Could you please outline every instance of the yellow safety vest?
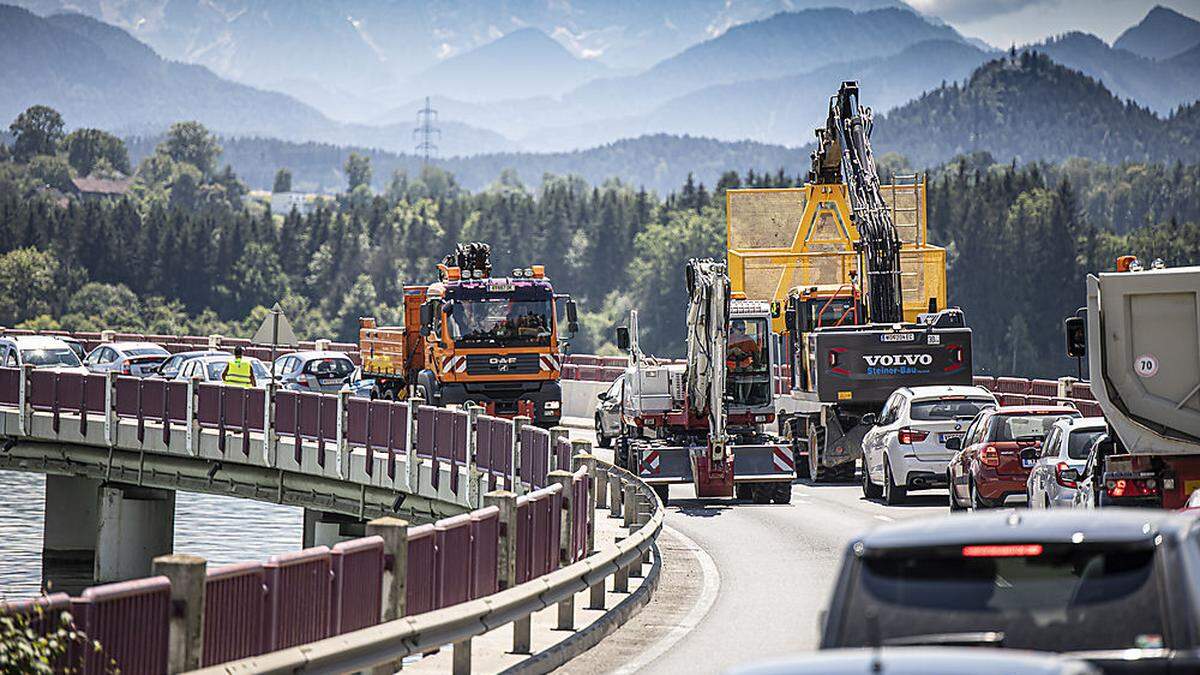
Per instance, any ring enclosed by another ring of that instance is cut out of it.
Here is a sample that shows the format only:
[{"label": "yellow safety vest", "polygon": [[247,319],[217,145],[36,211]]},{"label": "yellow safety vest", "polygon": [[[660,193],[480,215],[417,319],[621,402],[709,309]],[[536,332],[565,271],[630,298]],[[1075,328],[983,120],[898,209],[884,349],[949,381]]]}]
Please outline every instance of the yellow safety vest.
[{"label": "yellow safety vest", "polygon": [[244,387],[252,387],[251,365],[248,361],[240,359],[234,359],[228,363],[227,368],[222,378],[224,383],[230,385]]}]

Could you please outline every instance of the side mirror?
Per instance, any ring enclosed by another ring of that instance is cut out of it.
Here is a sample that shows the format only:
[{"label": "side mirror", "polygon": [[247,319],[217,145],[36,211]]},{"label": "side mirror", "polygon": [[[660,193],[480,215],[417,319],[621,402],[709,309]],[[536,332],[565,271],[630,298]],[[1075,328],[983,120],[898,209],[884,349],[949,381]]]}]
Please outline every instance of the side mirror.
[{"label": "side mirror", "polygon": [[605,392],[598,393],[597,398],[602,401],[606,401],[610,398],[606,390]]},{"label": "side mirror", "polygon": [[947,450],[958,451],[962,449],[963,443],[963,438],[956,436],[947,439],[945,446]]},{"label": "side mirror", "polygon": [[423,336],[428,336],[432,333],[433,318],[433,314],[435,310],[435,301],[430,301],[421,305],[420,310],[420,334]]},{"label": "side mirror", "polygon": [[1067,469],[1060,473],[1061,478],[1065,481],[1078,481],[1080,477],[1078,470],[1074,469]]},{"label": "side mirror", "polygon": [[569,324],[576,324],[578,321],[578,311],[576,302],[573,300],[568,300],[566,304],[566,316]]},{"label": "side mirror", "polygon": [[866,413],[861,419],[861,423],[864,425],[873,426],[878,423],[878,416],[874,413]]},{"label": "side mirror", "polygon": [[1066,340],[1066,352],[1069,357],[1078,358],[1086,356],[1087,348],[1086,322],[1084,318],[1079,316],[1073,316],[1064,319],[1064,325]]},{"label": "side mirror", "polygon": [[619,326],[616,330],[617,348],[622,351],[629,351],[631,343],[629,329],[627,326]]}]

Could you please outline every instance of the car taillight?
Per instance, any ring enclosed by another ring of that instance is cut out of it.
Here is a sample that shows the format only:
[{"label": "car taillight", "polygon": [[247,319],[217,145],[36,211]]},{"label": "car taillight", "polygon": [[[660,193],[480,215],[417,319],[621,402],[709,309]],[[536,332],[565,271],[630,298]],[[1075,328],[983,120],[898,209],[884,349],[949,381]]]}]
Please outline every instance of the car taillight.
[{"label": "car taillight", "polygon": [[1032,557],[1041,555],[1043,551],[1043,546],[1039,544],[1001,544],[997,545],[970,545],[962,547],[961,553],[962,557]]},{"label": "car taillight", "polygon": [[1056,481],[1060,486],[1068,488],[1077,488],[1077,483],[1075,479],[1064,477],[1064,472],[1071,470],[1070,466],[1065,462],[1059,462],[1055,467],[1055,477]]},{"label": "car taillight", "polygon": [[983,465],[991,467],[998,467],[999,463],[999,452],[997,447],[992,445],[985,445],[980,454],[980,461]]},{"label": "car taillight", "polygon": [[898,431],[898,443],[906,445],[910,445],[916,442],[922,442],[929,436],[927,431],[914,430],[909,428],[903,428]]},{"label": "car taillight", "polygon": [[131,366],[129,360],[125,360],[122,364],[122,368],[121,372],[125,375],[131,375]]},{"label": "car taillight", "polygon": [[1150,478],[1142,479],[1136,478],[1129,479],[1108,479],[1105,484],[1106,491],[1110,497],[1138,497],[1153,496],[1159,493],[1157,480]]}]

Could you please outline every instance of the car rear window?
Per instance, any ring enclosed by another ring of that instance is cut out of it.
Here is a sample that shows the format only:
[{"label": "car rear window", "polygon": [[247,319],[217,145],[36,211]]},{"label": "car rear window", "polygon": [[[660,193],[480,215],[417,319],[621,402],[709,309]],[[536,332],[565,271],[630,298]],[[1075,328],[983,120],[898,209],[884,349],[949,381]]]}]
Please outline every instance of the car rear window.
[{"label": "car rear window", "polygon": [[986,408],[997,406],[993,401],[986,399],[945,398],[941,399],[920,400],[912,402],[910,409],[910,418],[914,421],[930,421],[964,419],[973,419],[977,413]]},{"label": "car rear window", "polygon": [[165,356],[169,354],[165,349],[152,347],[147,347],[143,348],[136,348],[125,350],[125,353],[130,356],[145,356],[149,355],[158,356]]},{"label": "car rear window", "polygon": [[323,358],[310,361],[305,366],[304,372],[324,378],[335,377],[340,378],[344,378],[352,373],[354,369],[354,365],[349,359],[341,358]]},{"label": "car rear window", "polygon": [[1093,442],[1101,435],[1106,432],[1102,429],[1097,429],[1093,430],[1082,430],[1072,431],[1068,438],[1068,455],[1070,459],[1083,460],[1087,459],[1088,453]]},{"label": "car rear window", "polygon": [[990,433],[989,440],[995,442],[1026,440],[1030,441],[1043,440],[1055,422],[1075,416],[1068,414],[1028,414],[1024,415],[997,415],[994,419]]},{"label": "car rear window", "polygon": [[1164,647],[1164,619],[1152,549],[1116,550],[1099,545],[1045,545],[1036,554],[1014,557],[965,557],[957,546],[951,555],[911,555],[859,558],[845,613],[840,642],[833,646],[851,647],[868,646],[874,639],[861,617],[875,615],[879,642],[932,643],[931,635],[1002,631],[1004,647],[1057,651]]}]

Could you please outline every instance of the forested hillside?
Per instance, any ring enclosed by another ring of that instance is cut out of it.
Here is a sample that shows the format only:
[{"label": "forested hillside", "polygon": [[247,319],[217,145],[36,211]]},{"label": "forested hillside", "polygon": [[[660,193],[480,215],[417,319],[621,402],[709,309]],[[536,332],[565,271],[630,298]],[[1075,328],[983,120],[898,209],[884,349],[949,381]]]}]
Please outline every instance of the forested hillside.
[{"label": "forested hillside", "polygon": [[[498,269],[543,262],[559,288],[579,299],[585,314],[575,349],[612,351],[611,333],[633,307],[641,309],[644,348],[662,354],[681,354],[685,298],[682,265],[690,256],[724,256],[724,190],[730,187],[793,185],[794,178],[779,172],[725,172],[716,183],[686,180],[664,197],[617,180],[591,181],[579,177],[549,176],[532,189],[510,171],[500,171],[484,191],[468,191],[442,168],[393,175],[385,190],[370,189],[371,160],[358,154],[346,159],[343,192],[309,215],[271,213],[265,203],[246,198],[246,187],[230,167],[218,168],[218,140],[197,124],[178,124],[140,164],[133,187],[124,197],[97,200],[69,197],[71,177],[129,163],[121,140],[95,129],[64,136],[51,111],[41,110],[15,121],[12,146],[0,146],[0,325],[249,335],[272,303],[280,299],[302,335],[353,338],[360,314],[396,321],[403,284],[430,280],[436,262],[458,241],[479,240],[493,244]],[[930,237],[950,250],[950,301],[963,307],[976,333],[976,367],[982,372],[1058,375],[1074,367],[1061,356],[1061,319],[1082,303],[1085,272],[1110,268],[1115,255],[1129,253],[1175,265],[1200,262],[1200,164],[1100,164],[1076,160],[1057,165],[998,163],[983,152],[939,165],[929,176]],[[887,167],[902,167],[903,158],[880,158]]]}]

